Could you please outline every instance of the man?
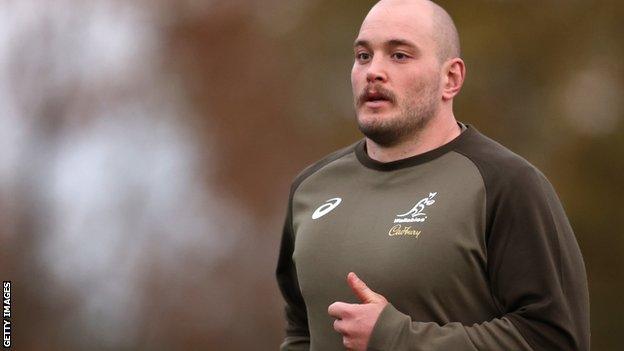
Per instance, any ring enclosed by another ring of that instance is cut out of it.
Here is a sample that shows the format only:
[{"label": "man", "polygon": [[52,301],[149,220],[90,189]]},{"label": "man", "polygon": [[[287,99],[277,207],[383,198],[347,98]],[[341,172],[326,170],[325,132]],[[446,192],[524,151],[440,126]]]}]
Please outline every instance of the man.
[{"label": "man", "polygon": [[277,269],[277,279],[286,303],[287,330],[281,350],[567,350],[589,350],[589,301],[584,263],[575,237],[555,192],[541,172],[520,157],[478,132],[474,127],[457,122],[453,113],[453,98],[460,92],[465,76],[457,32],[449,15],[439,6],[427,0],[382,0],[373,7],[362,24],[354,48],[355,59],[351,76],[358,127],[366,138],[321,160],[303,171],[292,184]]}]

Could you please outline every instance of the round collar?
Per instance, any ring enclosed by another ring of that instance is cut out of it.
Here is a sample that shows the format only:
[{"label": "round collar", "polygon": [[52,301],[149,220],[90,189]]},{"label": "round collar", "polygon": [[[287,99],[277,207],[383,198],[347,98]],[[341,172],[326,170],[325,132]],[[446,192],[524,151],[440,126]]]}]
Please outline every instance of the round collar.
[{"label": "round collar", "polygon": [[390,171],[417,165],[430,161],[437,158],[454,149],[455,148],[472,134],[476,132],[475,128],[467,124],[465,129],[458,136],[449,142],[439,147],[423,153],[405,158],[389,162],[380,162],[369,157],[366,150],[366,142],[364,138],[355,146],[355,153],[357,158],[361,164],[368,168],[380,171]]}]

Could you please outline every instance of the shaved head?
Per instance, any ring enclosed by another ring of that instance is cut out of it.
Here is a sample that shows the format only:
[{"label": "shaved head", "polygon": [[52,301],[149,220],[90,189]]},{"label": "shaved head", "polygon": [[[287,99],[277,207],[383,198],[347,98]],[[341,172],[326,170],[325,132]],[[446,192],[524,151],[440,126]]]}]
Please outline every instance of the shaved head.
[{"label": "shaved head", "polygon": [[438,5],[428,0],[381,0],[373,6],[362,23],[354,45],[354,63],[351,74],[351,80],[358,125],[361,132],[372,142],[381,147],[392,147],[412,140],[432,123],[444,120],[453,128],[452,100],[461,87],[465,72],[463,60],[459,57],[460,51],[457,30],[449,14]]},{"label": "shaved head", "polygon": [[453,58],[460,57],[461,55],[460,42],[458,32],[453,20],[446,10],[445,10],[437,4],[432,1],[426,0],[433,8],[433,24],[434,32],[433,34],[438,44],[438,53],[441,60],[447,60]]},{"label": "shaved head", "polygon": [[443,61],[461,56],[461,50],[458,32],[454,22],[446,10],[434,2],[429,0],[380,0],[370,11],[386,11],[394,7],[401,7],[403,11],[408,11],[425,14],[429,21],[428,26],[430,29],[430,34],[437,47],[437,53],[440,60]]}]

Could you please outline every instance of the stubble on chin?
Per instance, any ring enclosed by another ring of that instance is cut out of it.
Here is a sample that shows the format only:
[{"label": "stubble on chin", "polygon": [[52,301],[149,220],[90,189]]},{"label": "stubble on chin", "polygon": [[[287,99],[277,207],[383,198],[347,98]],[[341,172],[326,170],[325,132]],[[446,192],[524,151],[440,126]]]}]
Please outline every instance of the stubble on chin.
[{"label": "stubble on chin", "polygon": [[356,117],[359,130],[368,138],[377,144],[383,147],[392,147],[400,144],[412,138],[417,137],[418,133],[424,129],[429,121],[434,117],[437,111],[437,106],[436,101],[430,98],[422,102],[416,106],[403,106],[396,115],[384,117],[379,116],[365,123],[360,116]]}]

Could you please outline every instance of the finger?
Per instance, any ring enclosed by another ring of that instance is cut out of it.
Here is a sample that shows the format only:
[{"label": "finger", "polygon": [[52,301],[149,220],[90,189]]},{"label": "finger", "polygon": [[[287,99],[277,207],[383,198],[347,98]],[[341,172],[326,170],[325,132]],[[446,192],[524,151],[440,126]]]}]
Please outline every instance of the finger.
[{"label": "finger", "polygon": [[348,332],[346,326],[346,322],[342,320],[338,319],[335,319],[333,325],[334,330],[343,335],[344,336],[348,335]]},{"label": "finger", "polygon": [[333,302],[328,308],[328,314],[333,317],[338,319],[342,319],[349,315],[352,308],[350,304],[342,302]]},{"label": "finger", "polygon": [[373,292],[355,273],[351,272],[347,275],[347,280],[351,288],[355,294],[362,303],[367,303],[376,302],[379,298],[377,293]]},{"label": "finger", "polygon": [[343,336],[343,345],[346,349],[346,351],[353,351],[355,350],[354,343],[352,338],[348,336]]}]

